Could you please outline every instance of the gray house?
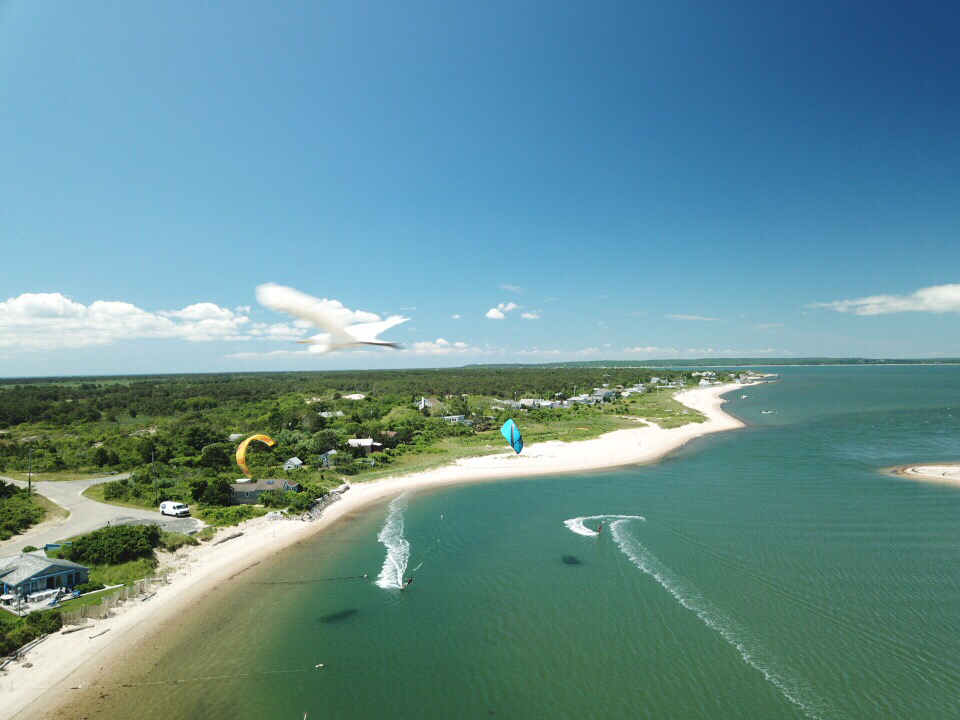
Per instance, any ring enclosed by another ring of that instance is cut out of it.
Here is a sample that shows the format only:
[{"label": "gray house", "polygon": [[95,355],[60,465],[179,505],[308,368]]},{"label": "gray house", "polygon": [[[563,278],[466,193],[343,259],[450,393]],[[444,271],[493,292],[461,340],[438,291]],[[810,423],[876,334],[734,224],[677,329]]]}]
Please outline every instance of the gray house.
[{"label": "gray house", "polygon": [[284,464],[284,470],[288,471],[302,468],[304,465],[303,461],[296,457],[292,457],[287,460]]},{"label": "gray house", "polygon": [[17,595],[24,597],[31,593],[63,587],[68,589],[87,582],[89,570],[87,567],[69,561],[27,553],[22,553],[19,555],[0,559],[0,581],[2,581],[4,595]]},{"label": "gray house", "polygon": [[269,490],[276,490],[300,492],[302,488],[299,483],[282,479],[262,478],[255,481],[231,484],[232,495],[231,504],[257,504],[262,493]]}]

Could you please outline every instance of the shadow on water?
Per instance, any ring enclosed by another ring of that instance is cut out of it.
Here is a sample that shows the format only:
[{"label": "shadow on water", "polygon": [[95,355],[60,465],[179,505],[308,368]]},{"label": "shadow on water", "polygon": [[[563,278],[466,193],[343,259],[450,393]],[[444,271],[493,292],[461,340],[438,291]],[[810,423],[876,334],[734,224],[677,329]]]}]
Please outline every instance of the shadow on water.
[{"label": "shadow on water", "polygon": [[582,564],[581,560],[575,556],[569,555],[562,555],[562,562],[567,565],[578,565]]},{"label": "shadow on water", "polygon": [[344,620],[354,616],[360,611],[356,608],[347,608],[342,610],[319,617],[322,623],[332,623]]}]

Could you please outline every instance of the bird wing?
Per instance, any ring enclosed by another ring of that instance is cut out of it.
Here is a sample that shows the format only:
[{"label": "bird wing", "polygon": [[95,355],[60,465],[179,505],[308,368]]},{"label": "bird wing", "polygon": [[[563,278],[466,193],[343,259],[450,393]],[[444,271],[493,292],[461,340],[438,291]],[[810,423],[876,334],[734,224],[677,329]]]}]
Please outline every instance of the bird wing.
[{"label": "bird wing", "polygon": [[336,341],[348,342],[353,339],[346,333],[343,325],[323,305],[321,300],[292,288],[271,283],[259,285],[256,289],[256,297],[261,304],[273,310],[290,314],[305,320],[330,334],[331,340]]},{"label": "bird wing", "polygon": [[379,334],[394,326],[407,321],[410,319],[399,315],[395,315],[381,321],[369,322],[352,325],[346,328],[346,332],[359,342],[372,342],[378,339]]}]

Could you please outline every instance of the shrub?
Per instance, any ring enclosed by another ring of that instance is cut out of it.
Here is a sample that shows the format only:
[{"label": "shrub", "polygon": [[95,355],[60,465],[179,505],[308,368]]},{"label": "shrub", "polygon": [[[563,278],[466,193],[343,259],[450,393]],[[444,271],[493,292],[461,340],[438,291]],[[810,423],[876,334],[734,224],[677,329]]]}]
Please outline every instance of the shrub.
[{"label": "shrub", "polygon": [[227,526],[236,525],[244,521],[264,514],[264,511],[256,508],[251,505],[237,505],[239,506],[221,507],[205,507],[198,512],[202,519],[212,525],[221,526]]},{"label": "shrub", "polygon": [[63,547],[60,551],[60,556],[72,561],[93,564],[117,564],[136,559],[152,557],[153,548],[159,544],[161,531],[158,525],[119,525],[106,527],[78,537],[72,545]]},{"label": "shrub", "polygon": [[103,589],[106,586],[102,583],[93,581],[89,581],[91,582],[84,583],[75,587],[74,590],[82,594],[93,592]]},{"label": "shrub", "polygon": [[39,549],[35,546],[32,545],[28,545],[23,548],[21,552],[25,553],[35,551]]},{"label": "shrub", "polygon": [[296,493],[290,492],[285,494],[289,495],[288,506],[291,512],[304,512],[312,506],[314,501],[310,494],[304,493]]},{"label": "shrub", "polygon": [[159,544],[162,549],[170,552],[174,552],[182,547],[186,545],[198,545],[199,541],[195,538],[187,534],[181,533],[162,531]]}]

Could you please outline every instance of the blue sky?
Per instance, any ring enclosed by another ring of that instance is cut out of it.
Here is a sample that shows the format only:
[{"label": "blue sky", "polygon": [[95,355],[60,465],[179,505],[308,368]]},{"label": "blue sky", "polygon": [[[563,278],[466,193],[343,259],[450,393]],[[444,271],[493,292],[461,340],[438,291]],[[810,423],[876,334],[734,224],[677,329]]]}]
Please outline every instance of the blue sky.
[{"label": "blue sky", "polygon": [[[960,5],[953,3],[582,2],[394,3],[36,3],[0,2],[0,376],[449,365],[466,363],[739,355],[917,357],[960,356]],[[406,350],[307,356],[291,341],[306,331],[256,303],[254,288],[273,281],[380,316],[400,312],[413,319],[387,333]],[[485,317],[500,304],[508,308],[502,320]]]}]

